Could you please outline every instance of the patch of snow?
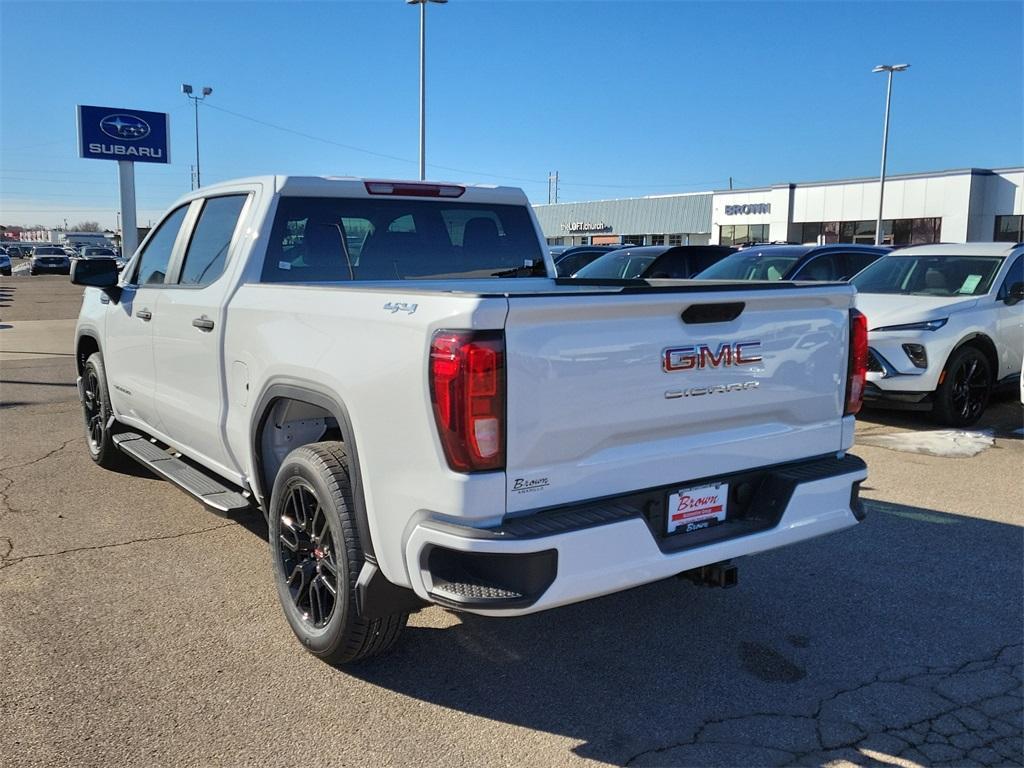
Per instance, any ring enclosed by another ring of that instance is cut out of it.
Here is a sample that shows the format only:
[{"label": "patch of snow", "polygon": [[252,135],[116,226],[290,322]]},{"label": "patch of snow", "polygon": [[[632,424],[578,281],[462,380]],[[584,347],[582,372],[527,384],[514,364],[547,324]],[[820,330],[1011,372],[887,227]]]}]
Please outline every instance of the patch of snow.
[{"label": "patch of snow", "polygon": [[857,443],[900,451],[941,457],[960,458],[972,457],[993,446],[995,441],[992,431],[934,430],[932,431],[909,432],[881,435],[866,435],[857,439]]}]

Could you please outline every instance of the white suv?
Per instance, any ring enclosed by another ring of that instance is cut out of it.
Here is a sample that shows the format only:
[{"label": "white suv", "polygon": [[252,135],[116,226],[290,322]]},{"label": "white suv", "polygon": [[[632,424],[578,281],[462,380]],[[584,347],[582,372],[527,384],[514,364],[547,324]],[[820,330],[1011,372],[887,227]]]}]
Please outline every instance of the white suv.
[{"label": "white suv", "polygon": [[1024,244],[996,243],[969,243],[915,246],[890,253],[863,270],[850,281],[858,289],[857,308],[867,316],[869,327],[869,361],[865,402],[923,410],[932,409],[938,421],[955,426],[967,426],[980,419],[994,385],[1015,381],[1021,370],[1024,341]]}]

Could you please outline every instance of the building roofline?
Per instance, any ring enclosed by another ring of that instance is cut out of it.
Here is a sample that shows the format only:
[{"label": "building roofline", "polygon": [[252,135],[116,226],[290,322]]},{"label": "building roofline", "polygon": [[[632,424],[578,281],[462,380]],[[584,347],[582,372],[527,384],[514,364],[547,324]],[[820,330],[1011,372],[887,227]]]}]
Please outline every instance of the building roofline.
[{"label": "building roofline", "polygon": [[[989,176],[1004,173],[1020,172],[1024,171],[1024,165],[992,169],[978,168],[962,168],[925,172],[916,172],[900,174],[887,174],[886,181],[893,180],[971,175]],[[742,192],[765,192],[780,188],[830,186],[847,184],[870,183],[878,180],[877,176],[855,178],[796,182],[786,182],[763,186],[737,189],[716,189],[713,194],[721,194]]]},{"label": "building roofline", "polygon": [[592,200],[583,200],[552,203],[533,203],[532,207],[538,207],[578,205],[582,205],[595,203],[618,202],[629,200],[661,199],[694,196],[705,196],[714,194],[713,189],[704,191],[650,195],[635,196],[614,198],[607,198]]}]

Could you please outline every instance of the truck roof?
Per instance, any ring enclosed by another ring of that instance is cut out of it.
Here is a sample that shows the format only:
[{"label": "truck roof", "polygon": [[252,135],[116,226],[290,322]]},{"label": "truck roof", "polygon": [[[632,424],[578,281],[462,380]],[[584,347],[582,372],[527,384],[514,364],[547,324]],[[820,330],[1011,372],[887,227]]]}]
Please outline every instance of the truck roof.
[{"label": "truck roof", "polygon": [[[371,182],[398,185],[410,188],[420,185],[427,187],[461,187],[466,191],[457,197],[443,197],[456,203],[476,202],[516,205],[530,205],[524,191],[517,187],[445,181],[425,181],[337,176],[310,176],[266,175],[229,180],[206,186],[181,197],[181,202],[208,195],[212,192],[229,191],[241,185],[261,184],[269,187],[279,194],[288,196],[363,197],[377,197],[368,193],[366,183]],[[428,198],[437,195],[423,195]]]}]

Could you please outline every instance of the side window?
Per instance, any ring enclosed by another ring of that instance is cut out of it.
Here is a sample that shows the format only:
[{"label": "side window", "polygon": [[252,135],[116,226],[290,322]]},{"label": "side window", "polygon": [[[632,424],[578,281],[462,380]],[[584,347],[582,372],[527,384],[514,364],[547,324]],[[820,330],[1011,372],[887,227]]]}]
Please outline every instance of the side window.
[{"label": "side window", "polygon": [[248,195],[231,195],[207,199],[204,205],[185,255],[179,283],[183,285],[205,286],[216,280],[224,270],[228,249],[241,211]]},{"label": "side window", "polygon": [[870,252],[850,252],[845,254],[847,268],[842,278],[848,280],[875,261],[880,258],[881,254]]},{"label": "side window", "polygon": [[1017,257],[1015,261],[1011,266],[999,290],[997,298],[1001,300],[1006,298],[1009,294],[1010,287],[1016,283],[1020,282],[1024,282],[1024,254]]},{"label": "side window", "polygon": [[842,254],[826,253],[813,258],[794,275],[792,279],[808,281],[832,281],[840,279],[842,272],[840,264]]},{"label": "side window", "polygon": [[184,218],[189,206],[186,204],[175,210],[160,224],[158,229],[141,253],[135,276],[132,282],[139,285],[162,284],[164,280],[177,236]]}]

